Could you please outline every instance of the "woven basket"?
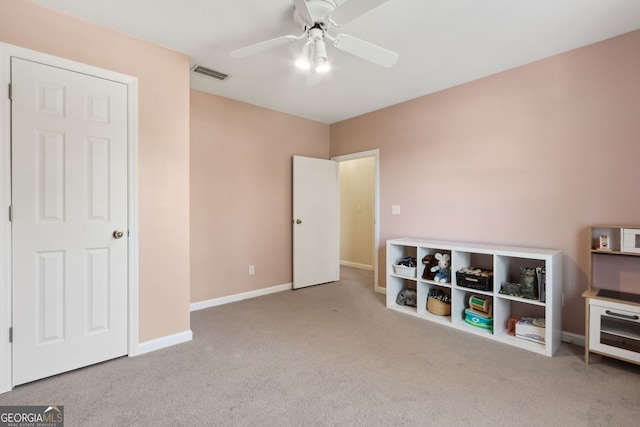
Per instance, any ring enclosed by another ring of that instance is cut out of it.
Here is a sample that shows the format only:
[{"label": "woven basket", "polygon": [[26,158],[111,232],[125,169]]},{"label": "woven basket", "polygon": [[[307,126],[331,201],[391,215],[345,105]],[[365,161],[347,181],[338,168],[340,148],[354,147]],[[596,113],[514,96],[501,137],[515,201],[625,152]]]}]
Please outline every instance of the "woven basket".
[{"label": "woven basket", "polygon": [[432,297],[427,298],[427,310],[434,315],[447,316],[451,314],[451,305],[443,302],[439,300]]}]

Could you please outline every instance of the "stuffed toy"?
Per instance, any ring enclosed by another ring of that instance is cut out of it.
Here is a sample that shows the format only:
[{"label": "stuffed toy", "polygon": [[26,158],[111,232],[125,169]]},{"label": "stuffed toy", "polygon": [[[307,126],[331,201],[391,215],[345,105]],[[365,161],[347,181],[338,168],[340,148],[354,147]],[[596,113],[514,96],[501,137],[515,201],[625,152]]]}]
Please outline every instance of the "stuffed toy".
[{"label": "stuffed toy", "polygon": [[399,305],[417,307],[417,294],[416,290],[405,288],[401,290],[397,296],[396,303]]},{"label": "stuffed toy", "polygon": [[434,281],[442,283],[448,283],[451,281],[450,260],[450,255],[446,254],[436,253],[435,257],[438,262],[438,264],[430,269],[432,272],[436,272],[434,279]]},{"label": "stuffed toy", "polygon": [[421,260],[425,267],[423,272],[422,279],[427,280],[434,280],[435,275],[436,275],[435,271],[431,271],[433,267],[437,266],[438,261],[436,259],[434,255],[427,255]]}]

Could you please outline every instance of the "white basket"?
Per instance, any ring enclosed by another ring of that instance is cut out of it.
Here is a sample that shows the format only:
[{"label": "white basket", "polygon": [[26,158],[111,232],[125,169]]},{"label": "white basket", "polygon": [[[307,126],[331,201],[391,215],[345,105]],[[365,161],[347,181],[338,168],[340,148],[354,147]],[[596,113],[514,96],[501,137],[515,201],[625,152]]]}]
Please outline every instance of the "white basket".
[{"label": "white basket", "polygon": [[403,265],[395,264],[393,266],[395,274],[400,275],[406,277],[415,278],[416,276],[416,267],[408,267]]}]

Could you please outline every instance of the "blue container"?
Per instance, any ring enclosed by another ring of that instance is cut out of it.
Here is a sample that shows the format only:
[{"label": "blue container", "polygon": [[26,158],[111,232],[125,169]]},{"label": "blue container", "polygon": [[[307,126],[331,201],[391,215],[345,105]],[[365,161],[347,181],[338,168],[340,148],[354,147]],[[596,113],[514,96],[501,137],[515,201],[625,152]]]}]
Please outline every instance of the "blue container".
[{"label": "blue container", "polygon": [[465,322],[471,325],[479,328],[488,330],[492,331],[493,327],[493,319],[489,317],[485,317],[481,315],[476,312],[471,311],[470,309],[465,309]]}]

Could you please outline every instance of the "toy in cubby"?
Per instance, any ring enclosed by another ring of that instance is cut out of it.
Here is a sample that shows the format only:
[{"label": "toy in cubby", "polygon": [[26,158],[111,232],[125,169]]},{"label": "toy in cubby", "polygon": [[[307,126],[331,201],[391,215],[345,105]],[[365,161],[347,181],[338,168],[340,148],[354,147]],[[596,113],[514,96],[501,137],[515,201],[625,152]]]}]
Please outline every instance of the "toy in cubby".
[{"label": "toy in cubby", "polygon": [[491,297],[483,295],[473,294],[469,297],[469,308],[465,308],[465,322],[473,326],[491,331],[493,330],[492,301]]},{"label": "toy in cubby", "polygon": [[435,282],[446,283],[451,283],[451,275],[450,260],[451,258],[449,254],[436,253],[435,257],[437,261],[437,265],[436,265],[431,268],[431,272],[435,272],[435,275],[433,279]]},{"label": "toy in cubby", "polygon": [[435,255],[429,254],[423,257],[422,262],[425,265],[422,276],[422,279],[427,280],[434,280],[436,272],[432,269],[438,265],[438,261],[435,257]]}]

